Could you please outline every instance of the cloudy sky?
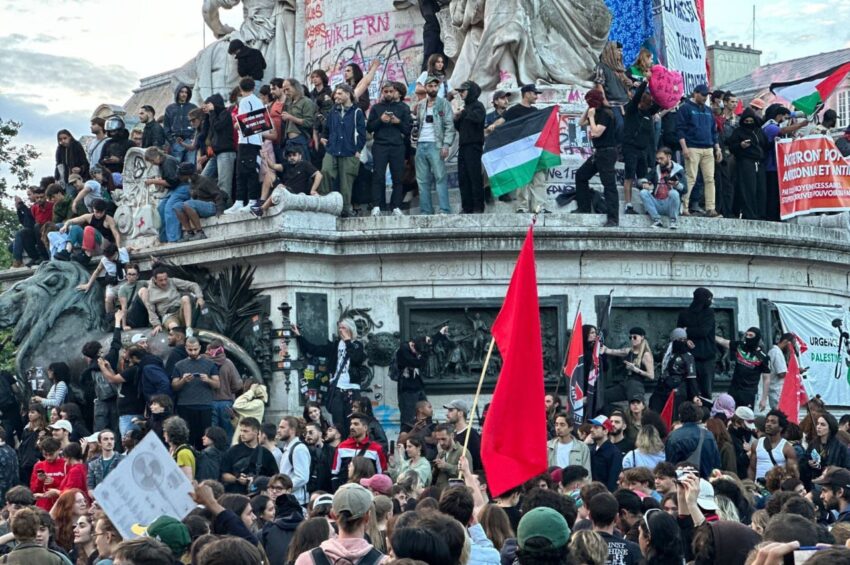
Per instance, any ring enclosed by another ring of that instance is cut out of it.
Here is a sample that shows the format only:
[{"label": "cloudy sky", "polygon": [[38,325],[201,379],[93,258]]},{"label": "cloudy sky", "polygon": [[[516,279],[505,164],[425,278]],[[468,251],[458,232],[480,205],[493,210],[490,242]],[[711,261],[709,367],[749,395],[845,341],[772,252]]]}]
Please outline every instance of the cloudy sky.
[{"label": "cloudy sky", "polygon": [[[76,137],[88,132],[88,119],[95,108],[103,102],[123,104],[137,85],[139,78],[181,66],[204,46],[204,26],[200,12],[201,0],[2,0],[3,10],[0,26],[0,117],[23,122],[21,141],[34,144],[43,154],[35,176],[52,173],[52,155],[55,148],[55,131],[67,127]],[[850,46],[850,1],[756,0],[756,47],[764,51],[763,64]],[[752,0],[706,0],[708,41],[752,42]],[[236,26],[241,19],[241,9],[237,8],[222,16],[225,22]],[[212,41],[211,34],[207,30],[206,42]]]}]

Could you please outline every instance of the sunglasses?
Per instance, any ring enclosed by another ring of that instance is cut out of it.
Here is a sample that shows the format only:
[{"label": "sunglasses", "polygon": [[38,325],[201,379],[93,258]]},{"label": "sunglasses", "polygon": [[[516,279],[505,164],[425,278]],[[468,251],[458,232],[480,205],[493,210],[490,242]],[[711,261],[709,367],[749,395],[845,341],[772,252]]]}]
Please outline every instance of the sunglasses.
[{"label": "sunglasses", "polygon": [[662,513],[665,511],[660,508],[652,508],[645,512],[643,517],[643,521],[646,527],[647,532],[651,537],[651,529],[648,520],[649,516],[654,512],[658,512]]}]

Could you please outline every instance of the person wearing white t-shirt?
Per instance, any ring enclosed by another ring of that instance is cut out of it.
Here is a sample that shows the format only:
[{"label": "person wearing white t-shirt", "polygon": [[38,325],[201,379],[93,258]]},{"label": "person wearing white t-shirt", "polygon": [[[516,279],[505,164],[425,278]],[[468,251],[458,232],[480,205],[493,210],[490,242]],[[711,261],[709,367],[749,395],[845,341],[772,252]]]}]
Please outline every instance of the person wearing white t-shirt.
[{"label": "person wearing white t-shirt", "polygon": [[[240,127],[237,126],[238,140],[236,176],[236,197],[233,206],[224,211],[224,214],[234,214],[242,212],[250,212],[252,206],[256,205],[260,195],[259,162],[259,156],[263,141],[261,134],[245,135]],[[256,110],[264,108],[262,101],[254,94],[255,82],[252,78],[244,78],[239,81],[240,97],[238,107],[237,116],[246,114]]]},{"label": "person wearing white t-shirt", "polygon": [[787,362],[789,354],[794,351],[794,344],[795,338],[793,333],[785,333],[780,336],[779,340],[768,352],[769,367],[770,371],[769,376],[765,380],[759,406],[760,411],[765,411],[768,399],[770,409],[778,409],[779,400],[787,371]]},{"label": "person wearing white t-shirt", "polygon": [[548,465],[563,468],[572,465],[579,465],[591,472],[589,448],[585,443],[576,439],[572,434],[574,426],[568,414],[562,411],[554,416],[556,437],[548,442]]},{"label": "person wearing white t-shirt", "polygon": [[88,282],[77,286],[77,290],[87,292],[92,286],[97,278],[103,273],[106,282],[105,297],[105,309],[107,314],[112,314],[115,310],[114,305],[118,295],[118,289],[126,280],[126,266],[129,261],[129,254],[126,248],[119,248],[113,243],[106,240],[103,250],[103,256],[90,277]]},{"label": "person wearing white t-shirt", "polygon": [[446,76],[445,69],[445,58],[440,53],[435,53],[428,58],[427,69],[420,74],[416,82],[415,93],[419,99],[425,98],[426,92],[425,86],[429,77],[433,76],[439,78],[441,82],[437,95],[440,98],[447,98],[452,89],[449,80]]}]

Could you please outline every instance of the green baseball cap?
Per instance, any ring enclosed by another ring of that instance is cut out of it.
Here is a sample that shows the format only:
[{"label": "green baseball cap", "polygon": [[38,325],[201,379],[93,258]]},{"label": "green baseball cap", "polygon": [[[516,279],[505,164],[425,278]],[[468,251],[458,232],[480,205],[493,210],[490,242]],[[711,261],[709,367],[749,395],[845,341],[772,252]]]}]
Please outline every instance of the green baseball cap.
[{"label": "green baseball cap", "polygon": [[539,537],[547,539],[554,548],[565,547],[569,541],[571,531],[564,517],[553,509],[546,507],[538,507],[524,514],[519,523],[517,537],[519,547],[524,549],[529,539]]},{"label": "green baseball cap", "polygon": [[180,521],[170,516],[163,515],[158,518],[147,527],[147,536],[158,540],[168,546],[174,556],[178,557],[182,556],[189,547],[192,541],[187,527]]}]

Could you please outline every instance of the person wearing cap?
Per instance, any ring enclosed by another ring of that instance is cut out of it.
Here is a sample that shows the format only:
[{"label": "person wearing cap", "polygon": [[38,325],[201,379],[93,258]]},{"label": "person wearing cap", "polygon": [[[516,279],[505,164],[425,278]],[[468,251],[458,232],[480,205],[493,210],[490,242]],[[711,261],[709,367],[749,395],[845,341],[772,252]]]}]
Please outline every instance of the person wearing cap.
[{"label": "person wearing cap", "polygon": [[700,393],[698,385],[694,358],[688,347],[688,339],[686,330],[682,328],[675,328],[670,335],[669,352],[665,354],[662,363],[662,374],[650,399],[649,408],[658,413],[662,412],[671,392],[676,391],[674,399],[674,413],[676,413],[679,405],[684,400],[694,400]]},{"label": "person wearing cap", "polygon": [[629,330],[630,346],[618,349],[613,349],[603,345],[601,353],[622,358],[626,371],[626,377],[624,381],[605,390],[605,399],[610,405],[618,402],[629,401],[635,397],[643,397],[645,393],[644,381],[651,381],[655,380],[654,365],[654,360],[651,347],[646,338],[646,332],[643,328],[635,326]]},{"label": "person wearing cap", "polygon": [[[808,125],[808,120],[804,118],[796,121],[792,120],[793,113],[786,107],[778,103],[773,103],[765,110],[762,130],[767,141],[767,146],[765,164],[766,190],[763,219],[770,221],[780,221],[779,198],[779,185],[775,146],[777,138],[792,137],[795,133]],[[796,116],[802,115],[801,111]]]},{"label": "person wearing cap", "polygon": [[484,213],[484,195],[481,160],[483,155],[484,127],[486,112],[483,104],[479,99],[481,90],[477,83],[470,81],[464,81],[457,90],[464,103],[463,109],[454,113],[454,123],[457,130],[459,139],[458,161],[459,186],[461,197],[461,207],[463,213]]},{"label": "person wearing cap", "polygon": [[376,474],[369,478],[360,479],[359,484],[369,490],[374,495],[379,495],[392,496],[393,481],[387,474]]},{"label": "person wearing cap", "polygon": [[820,498],[827,510],[834,510],[838,512],[835,522],[850,522],[850,470],[840,467],[835,466],[827,468],[820,477],[813,480],[813,483],[821,486],[820,494]]},{"label": "person wearing cap", "polygon": [[333,496],[332,513],[339,530],[336,538],[326,540],[317,548],[303,553],[296,558],[295,565],[313,565],[320,562],[315,556],[323,557],[331,563],[356,563],[360,565],[374,565],[389,561],[389,557],[382,554],[365,540],[366,528],[370,519],[370,513],[373,503],[373,495],[365,488],[358,484],[349,483],[341,486]]},{"label": "person wearing cap", "polygon": [[229,192],[222,191],[212,177],[198,173],[190,164],[182,163],[179,170],[181,177],[186,179],[189,183],[189,199],[172,207],[172,212],[176,217],[180,224],[184,233],[182,241],[198,240],[207,238],[201,225],[201,219],[216,216],[222,214]]},{"label": "person wearing cap", "polygon": [[715,207],[715,166],[722,158],[715,119],[710,107],[706,103],[709,92],[706,84],[699,84],[693,88],[692,97],[679,108],[677,132],[679,144],[684,157],[688,187],[683,199],[683,216],[690,215],[689,210],[690,195],[696,182],[698,172],[702,172],[704,187],[706,217],[719,217]]},{"label": "person wearing cap", "polygon": [[470,469],[477,470],[481,468],[481,460],[480,456],[481,442],[481,437],[479,432],[474,427],[470,431],[468,444],[465,440],[467,431],[470,426],[468,422],[470,408],[467,402],[460,399],[456,399],[443,406],[447,411],[446,421],[454,427],[455,441],[461,445],[466,444],[471,456],[470,465]]},{"label": "person wearing cap", "polygon": [[746,330],[743,341],[731,340],[716,336],[715,340],[717,344],[729,351],[730,360],[733,365],[733,373],[728,392],[735,400],[737,406],[744,406],[755,407],[755,400],[758,393],[759,381],[764,380],[764,388],[768,388],[770,370],[769,361],[761,346],[761,330],[757,327],[751,327]]},{"label": "person wearing cap", "polygon": [[604,415],[599,415],[587,421],[592,425],[589,436],[590,440],[590,453],[591,475],[593,480],[601,482],[612,492],[617,489],[617,484],[622,467],[623,454],[620,449],[610,442],[608,437],[614,428],[610,420]]},{"label": "person wearing cap", "polygon": [[675,465],[687,461],[699,467],[700,476],[708,478],[713,470],[721,468],[721,461],[718,447],[712,433],[699,425],[702,420],[703,412],[702,407],[690,401],[685,401],[678,406],[678,416],[683,425],[669,434],[666,441],[665,446],[666,460]]},{"label": "person wearing cap", "polygon": [[51,437],[60,443],[60,447],[64,449],[70,442],[70,437],[73,432],[73,426],[67,419],[61,419],[48,426],[48,429],[51,433]]},{"label": "person wearing cap", "polygon": [[763,479],[769,470],[778,466],[787,466],[791,468],[795,467],[798,459],[793,444],[785,439],[783,435],[788,425],[788,418],[783,412],[773,409],[766,414],[764,426],[764,435],[755,442],[751,443],[750,452],[750,463],[748,473],[748,477],[753,480]]},{"label": "person wearing cap", "polygon": [[[323,176],[309,159],[305,159],[303,149],[300,145],[287,141],[283,153],[287,164],[266,162],[277,174],[277,180],[292,194],[306,194],[318,197]],[[259,217],[262,213],[273,205],[272,199],[264,197],[262,205],[255,206],[251,209],[251,213]]]},{"label": "person wearing cap", "polygon": [[493,94],[491,100],[493,111],[486,114],[484,123],[485,129],[484,133],[487,135],[491,134],[498,126],[494,125],[496,121],[502,118],[508,107],[509,101],[511,95],[509,92],[502,90],[496,90]]},{"label": "person wearing cap", "polygon": [[392,190],[389,208],[395,216],[403,215],[401,209],[403,194],[402,180],[403,176],[406,146],[409,141],[412,125],[411,111],[402,99],[404,94],[395,82],[384,82],[381,91],[381,99],[370,107],[366,129],[373,134],[372,154],[374,163],[372,181],[372,216],[379,216],[381,212],[388,209],[386,201],[386,171],[389,166],[392,182]]},{"label": "person wearing cap", "polygon": [[590,451],[587,445],[573,436],[574,425],[569,415],[565,412],[557,412],[554,418],[554,424],[556,437],[548,442],[548,464],[550,468],[556,466],[562,469],[572,465],[577,465],[586,469],[589,475],[591,471]]},{"label": "person wearing cap", "polygon": [[441,213],[450,214],[451,208],[449,199],[447,174],[445,161],[456,136],[456,131],[454,126],[452,106],[446,99],[437,96],[441,83],[440,77],[430,76],[425,81],[425,98],[417,103],[414,109],[414,114],[419,126],[416,142],[415,167],[417,182],[419,188],[420,206],[421,213],[429,215],[434,213],[431,197],[432,186],[436,191]]},{"label": "person wearing cap", "polygon": [[566,520],[558,511],[548,507],[537,507],[524,514],[519,523],[517,531],[517,549],[516,554],[517,562],[521,565],[532,565],[540,563],[546,563],[565,562],[569,551],[569,543],[571,532]]},{"label": "person wearing cap", "polygon": [[366,118],[363,110],[354,103],[354,89],[344,82],[334,87],[333,96],[334,105],[323,124],[320,143],[326,148],[321,167],[322,180],[321,193],[326,195],[332,190],[338,190],[343,198],[343,206],[342,217],[354,215],[351,202],[352,189],[360,168],[360,157],[366,142]]},{"label": "person wearing cap", "polygon": [[756,431],[755,420],[755,415],[752,409],[744,406],[736,408],[727,429],[732,439],[732,443],[735,450],[737,465],[737,473],[739,477],[746,477],[748,470],[750,461],[749,457],[751,444]]}]

